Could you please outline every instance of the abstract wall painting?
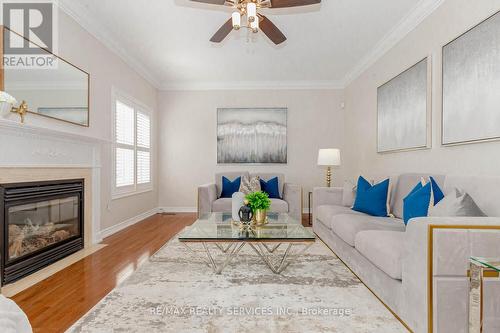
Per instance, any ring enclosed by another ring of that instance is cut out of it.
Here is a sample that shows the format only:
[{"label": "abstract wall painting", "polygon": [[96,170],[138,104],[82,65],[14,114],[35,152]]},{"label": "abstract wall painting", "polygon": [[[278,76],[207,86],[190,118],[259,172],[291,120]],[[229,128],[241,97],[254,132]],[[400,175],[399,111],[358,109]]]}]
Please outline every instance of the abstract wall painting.
[{"label": "abstract wall painting", "polygon": [[217,160],[219,164],[251,163],[260,164],[287,164],[287,108],[221,108],[217,110]]},{"label": "abstract wall painting", "polygon": [[462,144],[496,139],[500,139],[500,13],[497,13],[449,43],[443,47],[442,57],[443,65],[443,99],[442,122],[442,145],[449,145]]},{"label": "abstract wall painting", "polygon": [[430,76],[430,59],[426,58],[397,76],[378,88],[377,93],[378,126],[377,137],[377,149],[378,153],[384,153],[429,148],[431,140],[430,111],[431,113],[430,96],[431,79]]}]

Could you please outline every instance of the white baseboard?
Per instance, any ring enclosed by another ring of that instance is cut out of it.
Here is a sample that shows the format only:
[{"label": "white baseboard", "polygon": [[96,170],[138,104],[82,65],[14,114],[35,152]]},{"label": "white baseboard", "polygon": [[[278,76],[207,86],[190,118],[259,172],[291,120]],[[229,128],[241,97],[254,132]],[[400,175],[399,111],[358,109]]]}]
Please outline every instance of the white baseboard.
[{"label": "white baseboard", "polygon": [[197,207],[159,207],[158,209],[158,213],[197,213]]},{"label": "white baseboard", "polygon": [[131,218],[112,226],[100,231],[98,236],[101,240],[112,235],[113,234],[120,231],[141,221],[145,219],[158,213],[160,209],[156,208],[155,208],[148,211]]}]

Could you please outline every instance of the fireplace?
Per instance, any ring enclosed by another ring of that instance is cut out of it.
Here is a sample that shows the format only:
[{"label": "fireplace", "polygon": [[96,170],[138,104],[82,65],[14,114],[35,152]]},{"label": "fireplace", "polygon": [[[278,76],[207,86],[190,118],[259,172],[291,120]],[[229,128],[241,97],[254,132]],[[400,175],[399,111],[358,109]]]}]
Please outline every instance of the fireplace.
[{"label": "fireplace", "polygon": [[55,262],[83,248],[84,244],[83,234],[84,188],[84,179],[71,180],[36,182],[0,185],[0,238],[3,242],[1,249],[1,275],[2,285],[13,282]]}]

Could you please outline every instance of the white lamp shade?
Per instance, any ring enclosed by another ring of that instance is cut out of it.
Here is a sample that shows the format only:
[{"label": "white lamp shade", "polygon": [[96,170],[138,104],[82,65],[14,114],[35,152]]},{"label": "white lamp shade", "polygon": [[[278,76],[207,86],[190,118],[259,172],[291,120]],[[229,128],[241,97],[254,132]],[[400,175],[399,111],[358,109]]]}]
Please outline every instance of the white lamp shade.
[{"label": "white lamp shade", "polygon": [[318,165],[321,166],[339,166],[341,165],[341,161],[340,150],[338,149],[320,149],[318,155]]}]

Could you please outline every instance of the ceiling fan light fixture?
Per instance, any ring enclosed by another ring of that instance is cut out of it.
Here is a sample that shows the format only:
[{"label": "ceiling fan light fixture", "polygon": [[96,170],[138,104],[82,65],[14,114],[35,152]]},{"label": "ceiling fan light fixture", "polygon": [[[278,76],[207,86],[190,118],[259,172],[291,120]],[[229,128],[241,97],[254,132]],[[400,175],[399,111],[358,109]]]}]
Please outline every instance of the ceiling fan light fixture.
[{"label": "ceiling fan light fixture", "polygon": [[250,22],[250,27],[253,33],[257,33],[259,30],[259,20],[258,18],[256,19],[252,22]]},{"label": "ceiling fan light fixture", "polygon": [[247,4],[247,13],[248,21],[251,22],[258,21],[257,14],[257,6],[255,2],[250,2],[248,3]]},{"label": "ceiling fan light fixture", "polygon": [[232,15],[232,23],[234,30],[239,30],[241,27],[241,14],[238,12],[234,12]]}]

